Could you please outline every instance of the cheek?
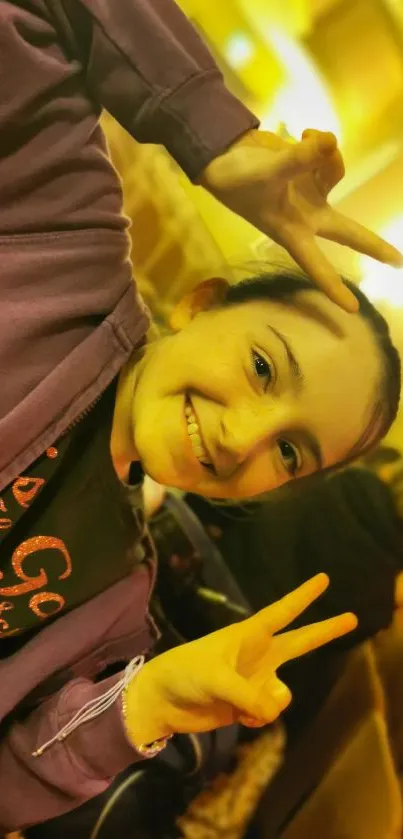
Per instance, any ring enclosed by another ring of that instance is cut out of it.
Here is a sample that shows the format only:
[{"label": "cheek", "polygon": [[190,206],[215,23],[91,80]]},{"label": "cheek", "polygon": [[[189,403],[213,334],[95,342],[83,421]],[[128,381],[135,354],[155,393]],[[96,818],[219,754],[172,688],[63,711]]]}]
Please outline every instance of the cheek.
[{"label": "cheek", "polygon": [[230,488],[234,497],[243,498],[249,498],[269,492],[278,488],[288,481],[286,474],[283,475],[276,469],[274,461],[274,455],[267,450],[256,455],[248,462],[244,465],[236,477],[231,483]]},{"label": "cheek", "polygon": [[211,382],[215,382],[221,386],[239,381],[245,354],[242,343],[239,336],[215,329],[210,332],[204,329],[201,333],[196,332],[189,334],[186,339],[178,350],[177,363],[189,379],[196,379],[198,383],[207,385]]},{"label": "cheek", "polygon": [[132,430],[135,447],[140,457],[149,457],[154,449],[159,452],[161,447],[161,440],[165,426],[170,424],[169,407],[170,400],[162,395],[151,380],[143,380],[136,391],[132,412]]}]

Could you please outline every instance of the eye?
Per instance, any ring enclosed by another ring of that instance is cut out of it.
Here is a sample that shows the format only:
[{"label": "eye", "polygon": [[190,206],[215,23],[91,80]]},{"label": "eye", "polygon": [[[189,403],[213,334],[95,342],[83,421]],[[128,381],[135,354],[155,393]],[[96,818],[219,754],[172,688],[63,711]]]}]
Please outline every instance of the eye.
[{"label": "eye", "polygon": [[298,451],[293,444],[285,440],[279,440],[278,444],[282,460],[286,470],[291,477],[295,477],[301,466],[301,459]]},{"label": "eye", "polygon": [[266,359],[256,351],[252,351],[252,356],[253,368],[258,378],[262,378],[267,380],[267,384],[269,384],[273,381],[274,377],[274,369],[272,364]]}]

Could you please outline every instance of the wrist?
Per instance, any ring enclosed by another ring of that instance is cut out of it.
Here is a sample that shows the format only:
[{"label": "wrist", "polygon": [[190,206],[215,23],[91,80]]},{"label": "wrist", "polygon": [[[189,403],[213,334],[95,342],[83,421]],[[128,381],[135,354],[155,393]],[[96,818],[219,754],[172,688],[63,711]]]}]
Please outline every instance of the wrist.
[{"label": "wrist", "polygon": [[122,691],[121,702],[123,722],[127,737],[133,746],[140,752],[144,746],[170,737],[172,733],[159,717],[160,704],[158,693],[152,673],[152,661],[144,665],[141,671],[136,674]]},{"label": "wrist", "polygon": [[276,134],[256,129],[252,129],[239,136],[226,151],[212,160],[204,169],[198,183],[217,197],[221,192],[249,182],[251,170],[255,169],[258,161],[262,161],[262,152],[264,156],[264,163],[267,168],[267,154],[275,156],[286,148],[288,143]]},{"label": "wrist", "polygon": [[232,151],[241,145],[250,144],[254,143],[253,136],[258,133],[258,129],[249,129],[242,134],[226,149],[210,161],[201,173],[195,184],[214,192],[216,181],[220,176],[223,166],[227,164],[228,157]]}]

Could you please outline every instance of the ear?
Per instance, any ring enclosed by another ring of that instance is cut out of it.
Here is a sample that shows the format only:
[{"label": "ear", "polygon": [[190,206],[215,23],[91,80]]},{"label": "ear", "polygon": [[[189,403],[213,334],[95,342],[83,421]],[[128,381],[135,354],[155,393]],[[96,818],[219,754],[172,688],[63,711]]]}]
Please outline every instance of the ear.
[{"label": "ear", "polygon": [[225,297],[229,284],[225,279],[219,278],[213,278],[203,282],[198,285],[178,302],[172,311],[169,320],[171,328],[175,331],[179,331],[187,325],[196,315],[202,311],[206,311],[219,304]]}]

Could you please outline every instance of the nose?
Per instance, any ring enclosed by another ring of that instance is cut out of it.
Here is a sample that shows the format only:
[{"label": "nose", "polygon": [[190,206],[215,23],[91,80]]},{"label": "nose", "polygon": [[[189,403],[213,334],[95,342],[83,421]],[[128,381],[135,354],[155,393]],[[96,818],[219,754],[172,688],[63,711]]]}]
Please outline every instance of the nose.
[{"label": "nose", "polygon": [[256,453],[265,448],[269,449],[271,443],[274,442],[291,421],[291,412],[289,406],[283,405],[278,402],[269,407],[260,405],[259,407],[244,406],[236,410],[227,410],[223,415],[221,421],[221,432],[219,444],[218,459],[220,470],[228,476]]}]

